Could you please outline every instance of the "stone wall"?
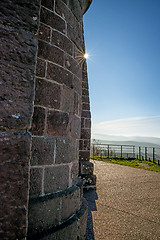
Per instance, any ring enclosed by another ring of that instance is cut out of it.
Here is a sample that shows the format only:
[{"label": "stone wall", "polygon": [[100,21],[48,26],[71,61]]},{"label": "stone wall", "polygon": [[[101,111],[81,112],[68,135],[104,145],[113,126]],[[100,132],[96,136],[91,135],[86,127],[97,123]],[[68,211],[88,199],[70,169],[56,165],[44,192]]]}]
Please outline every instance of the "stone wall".
[{"label": "stone wall", "polygon": [[87,66],[85,61],[82,68],[82,104],[81,123],[81,137],[79,143],[79,155],[80,171],[80,175],[83,180],[83,186],[86,188],[95,188],[96,181],[96,177],[93,173],[93,163],[90,162],[90,149],[91,129],[91,114],[90,109],[89,90],[88,81],[87,70]]},{"label": "stone wall", "polygon": [[0,58],[0,141],[0,168],[1,166],[0,183],[1,209],[0,216],[1,220],[0,233],[0,239],[22,239],[26,236],[27,228],[28,199],[29,187],[29,168],[31,141],[31,135],[29,131],[31,125],[33,109],[34,87],[34,73],[37,48],[37,42],[35,36],[38,26],[37,21],[37,17],[39,13],[39,0],[30,1],[26,0],[20,1],[16,1],[2,0],[0,10],[0,31],[1,35]]},{"label": "stone wall", "polygon": [[[79,177],[79,139],[83,137],[83,151],[89,151],[89,134],[84,138],[84,127],[90,132],[90,115],[84,116],[83,110],[89,113],[89,102],[84,102],[85,88],[87,82],[86,67],[81,62],[85,50],[83,32],[83,14],[88,7],[91,1],[77,0],[43,0],[39,1],[17,0],[1,0],[1,23],[0,30],[3,35],[0,52],[1,56],[0,103],[0,120],[1,130],[0,134],[1,180],[1,198],[2,205],[0,239],[24,239],[27,234],[27,239],[85,239],[85,233],[87,213],[86,201],[83,199],[82,182]],[[89,156],[87,152],[85,162],[89,160]],[[81,176],[84,173],[81,166]],[[83,124],[83,117],[85,126],[81,128]]]},{"label": "stone wall", "polygon": [[[55,239],[59,232],[55,230],[63,227],[62,223],[68,224],[69,218],[77,214],[81,207],[83,199],[81,187],[78,176],[79,174],[79,164],[78,147],[81,131],[80,125],[81,121],[82,75],[82,70],[78,56],[83,54],[83,33],[82,28],[83,6],[82,2],[75,1],[56,1],[55,2],[42,1],[40,16],[40,22],[38,34],[38,50],[36,70],[34,111],[32,127],[32,132],[33,136],[32,141],[31,176],[30,201],[29,208],[29,237],[34,239],[37,235],[39,238],[48,235],[53,235]],[[72,238],[75,239],[84,234],[77,230]],[[52,229],[51,233],[48,229]],[[64,240],[66,238],[63,233]]]}]

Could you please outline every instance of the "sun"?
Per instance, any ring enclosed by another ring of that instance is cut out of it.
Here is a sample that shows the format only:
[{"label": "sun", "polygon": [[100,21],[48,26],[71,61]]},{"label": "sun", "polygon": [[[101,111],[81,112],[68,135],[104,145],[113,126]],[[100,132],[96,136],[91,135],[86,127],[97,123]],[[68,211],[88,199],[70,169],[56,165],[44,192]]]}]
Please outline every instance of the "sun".
[{"label": "sun", "polygon": [[89,57],[88,53],[85,53],[84,56],[85,60],[86,59]]},{"label": "sun", "polygon": [[90,58],[90,56],[87,52],[83,52],[79,50],[78,51],[78,55],[77,53],[75,57],[77,61],[81,66],[82,66],[85,61]]}]

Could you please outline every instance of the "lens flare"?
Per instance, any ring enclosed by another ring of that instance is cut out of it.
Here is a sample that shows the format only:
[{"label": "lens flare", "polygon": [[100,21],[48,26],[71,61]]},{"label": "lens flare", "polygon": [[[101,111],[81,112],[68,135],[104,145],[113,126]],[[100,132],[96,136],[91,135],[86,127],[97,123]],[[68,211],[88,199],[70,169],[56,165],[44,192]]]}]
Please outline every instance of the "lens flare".
[{"label": "lens flare", "polygon": [[77,61],[80,65],[81,67],[83,65],[86,60],[90,57],[88,53],[80,51],[81,50],[78,50],[76,56],[75,57]]},{"label": "lens flare", "polygon": [[85,60],[86,59],[89,57],[88,53],[85,53],[84,56]]}]

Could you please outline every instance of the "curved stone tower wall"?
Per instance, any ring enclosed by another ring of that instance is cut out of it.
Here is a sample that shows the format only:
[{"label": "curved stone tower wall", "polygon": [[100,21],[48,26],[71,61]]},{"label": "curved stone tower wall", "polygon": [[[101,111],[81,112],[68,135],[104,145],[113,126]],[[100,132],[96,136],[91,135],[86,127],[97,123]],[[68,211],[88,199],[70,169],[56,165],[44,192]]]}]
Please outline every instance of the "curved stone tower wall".
[{"label": "curved stone tower wall", "polygon": [[80,175],[83,180],[83,187],[86,188],[95,188],[96,182],[96,177],[93,173],[94,168],[93,167],[93,163],[90,162],[90,150],[91,130],[91,115],[90,108],[89,89],[88,83],[87,66],[85,61],[82,68],[82,104],[81,123],[81,137],[79,143],[79,155],[80,171]]},{"label": "curved stone tower wall", "polygon": [[[53,233],[55,239],[60,233],[56,229],[63,228],[67,225],[71,217],[75,217],[78,211],[82,211],[83,194],[82,196],[82,186],[79,179],[79,164],[78,147],[81,131],[82,73],[82,66],[80,62],[83,57],[84,50],[82,18],[83,20],[83,1],[73,0],[75,1],[62,1],[41,1],[40,22],[38,33],[38,49],[36,70],[35,91],[34,112],[32,126],[32,135],[31,180],[29,210],[29,238],[34,238]],[[75,231],[75,227],[73,224],[73,239],[82,238],[84,233],[80,228]],[[69,239],[64,234],[63,229],[63,239]],[[65,229],[66,234],[71,234],[69,230]]]},{"label": "curved stone tower wall", "polygon": [[31,150],[31,135],[29,131],[31,126],[33,110],[34,90],[34,74],[37,49],[37,41],[35,35],[36,35],[38,26],[39,4],[38,0],[31,1],[25,0],[21,1],[15,0],[2,0],[0,4],[0,32],[1,36],[0,55],[0,169],[0,199],[1,204],[0,211],[0,239],[24,239],[27,233],[28,211],[29,179],[29,170]]},{"label": "curved stone tower wall", "polygon": [[[24,239],[27,235],[27,239],[85,239],[87,207],[83,198],[82,183],[79,177],[79,141],[82,136],[81,122],[83,115],[84,104],[82,99],[84,95],[84,82],[86,71],[83,55],[85,50],[83,31],[83,14],[92,1],[87,0],[37,0],[31,1],[25,0],[1,1],[1,23],[0,30],[3,35],[1,51],[1,68],[2,72],[0,81],[1,93],[0,143],[2,172],[1,179],[1,198],[2,205],[0,239]],[[86,119],[85,125],[89,129],[90,123]],[[80,175],[84,175],[80,166]],[[89,144],[89,134],[87,138]]]}]

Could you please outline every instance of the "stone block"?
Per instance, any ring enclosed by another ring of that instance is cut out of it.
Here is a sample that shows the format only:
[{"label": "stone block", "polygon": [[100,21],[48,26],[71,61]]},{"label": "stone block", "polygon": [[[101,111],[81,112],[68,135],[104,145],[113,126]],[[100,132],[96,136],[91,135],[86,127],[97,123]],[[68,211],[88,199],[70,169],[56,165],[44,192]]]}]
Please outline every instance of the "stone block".
[{"label": "stone block", "polygon": [[83,103],[82,108],[84,110],[88,110],[89,112],[90,108],[90,104],[88,103]]},{"label": "stone block", "polygon": [[41,0],[41,5],[51,10],[54,10],[54,1],[56,0]]},{"label": "stone block", "polygon": [[96,176],[94,175],[83,175],[81,176],[84,183],[84,186],[88,187],[91,186],[95,186],[96,184]]},{"label": "stone block", "polygon": [[68,23],[72,26],[74,26],[74,16],[71,11],[68,7],[69,6],[66,6],[68,0],[64,0],[66,1],[56,1],[55,6],[55,10],[62,18],[66,20],[67,24]]},{"label": "stone block", "polygon": [[65,52],[70,55],[73,55],[73,43],[64,35],[59,32],[55,31],[52,31],[52,44],[55,45],[60,48]]},{"label": "stone block", "polygon": [[81,19],[82,20],[78,20],[75,18],[74,24],[74,28],[77,35],[77,38],[81,40],[83,51],[84,53],[85,49],[84,51],[85,48],[83,34],[83,20]]},{"label": "stone block", "polygon": [[77,47],[78,45],[78,47],[83,53],[83,45],[82,38],[78,36],[78,34],[74,27],[73,27],[69,24],[67,24],[67,35],[70,40],[74,42]]},{"label": "stone block", "polygon": [[[87,65],[85,61],[83,67],[83,73],[82,71],[83,77],[83,81],[82,83],[83,85],[84,90],[85,88],[88,89],[88,87],[87,87],[88,83],[88,78],[87,69]],[[86,84],[87,84],[86,86],[85,84]]]},{"label": "stone block", "polygon": [[79,96],[75,91],[74,96],[74,113],[78,114],[79,112]]},{"label": "stone block", "polygon": [[31,166],[33,166],[50,165],[54,163],[55,159],[55,152],[56,138],[52,137],[33,137],[32,140],[32,149]]},{"label": "stone block", "polygon": [[79,139],[81,134],[81,118],[75,115],[71,114],[70,115],[70,126],[71,136],[76,139]]},{"label": "stone block", "polygon": [[82,117],[87,118],[91,118],[91,115],[90,111],[86,110],[82,110]]},{"label": "stone block", "polygon": [[82,88],[82,94],[85,96],[89,96],[89,90],[84,88]]},{"label": "stone block", "polygon": [[81,101],[82,98],[80,96],[79,109],[79,116],[83,115],[82,114],[82,99]]},{"label": "stone block", "polygon": [[[0,21],[5,26],[9,26],[10,30],[16,31],[13,29],[22,29],[27,32],[26,33],[26,34],[29,32],[36,33],[37,31],[38,25],[39,5],[40,4],[39,0],[32,1],[30,0],[28,1],[18,1],[14,2],[14,10],[13,7],[13,2],[11,1],[1,1],[1,5],[0,12],[1,12]],[[12,44],[12,46],[12,51],[14,48]]]},{"label": "stone block", "polygon": [[32,125],[31,131],[33,135],[43,135],[45,126],[45,109],[40,107],[34,107],[34,112],[33,116]]},{"label": "stone block", "polygon": [[45,61],[38,58],[37,57],[36,71],[36,76],[41,77],[45,77],[46,66],[46,62]]},{"label": "stone block", "polygon": [[66,31],[65,26],[65,21],[59,16],[53,12],[46,9],[42,7],[41,10],[40,17],[40,21],[45,24],[63,33],[67,32]]},{"label": "stone block", "polygon": [[61,89],[60,85],[51,82],[43,79],[38,78],[36,79],[35,90],[35,105],[40,105],[46,107],[52,108],[59,109],[61,104]]},{"label": "stone block", "polygon": [[65,67],[74,74],[80,79],[82,78],[82,70],[80,66],[74,58],[69,55],[66,55],[65,58]]},{"label": "stone block", "polygon": [[79,153],[79,161],[89,161],[90,157],[90,151],[88,150],[80,150]]},{"label": "stone block", "polygon": [[38,42],[38,57],[43,59],[48,60],[55,63],[60,65],[63,66],[64,58],[64,52],[58,48],[40,40]]},{"label": "stone block", "polygon": [[78,159],[76,159],[77,154],[76,154],[78,150],[77,141],[71,138],[67,137],[62,137],[64,138],[57,138],[56,145],[56,150],[55,163],[57,164],[64,163],[68,163],[78,161]]},{"label": "stone block", "polygon": [[86,117],[85,122],[85,128],[91,128],[91,119],[87,119]]},{"label": "stone block", "polygon": [[79,173],[79,162],[75,162],[72,164],[71,171],[71,176],[72,184],[74,184],[77,180]]},{"label": "stone block", "polygon": [[87,82],[88,79],[85,80],[87,81],[82,81],[82,88],[84,89],[88,89],[88,80]]},{"label": "stone block", "polygon": [[81,79],[77,78],[79,77],[74,76],[73,81],[73,88],[81,97],[82,93],[82,88],[81,83]]},{"label": "stone block", "polygon": [[80,6],[80,4],[78,0],[69,0],[69,7],[73,13],[76,17],[79,22],[82,18],[83,14],[82,10]]},{"label": "stone block", "polygon": [[91,129],[81,129],[81,138],[84,139],[90,139],[91,135]]},{"label": "stone block", "polygon": [[89,161],[90,157],[90,151],[86,150],[81,150],[83,151],[79,151],[79,161]]},{"label": "stone block", "polygon": [[29,179],[29,167],[30,153],[31,137],[28,133],[16,132],[0,132],[0,157],[1,161],[0,188],[0,196],[1,206],[0,210],[1,222],[0,239],[21,239],[25,238],[27,230],[28,197]]},{"label": "stone block", "polygon": [[88,140],[84,140],[84,146],[83,150],[90,150],[90,139]]},{"label": "stone block", "polygon": [[29,235],[37,233],[47,229],[52,226],[58,224],[60,220],[60,200],[61,199],[57,198],[55,199],[54,199],[42,202],[35,204],[29,205],[29,220],[28,231]]},{"label": "stone block", "polygon": [[34,197],[42,194],[42,179],[43,169],[41,168],[31,168],[30,171],[30,189],[29,193],[31,197],[34,196]]},{"label": "stone block", "polygon": [[69,123],[69,117],[68,113],[56,111],[51,111],[51,110],[48,112],[47,125],[48,126],[47,131],[48,135],[63,136],[67,135],[67,134],[69,130],[68,131]]},{"label": "stone block", "polygon": [[81,118],[81,127],[82,129],[85,128],[85,118]]},{"label": "stone block", "polygon": [[62,92],[62,103],[61,110],[68,113],[73,112],[74,108],[74,93],[73,89],[71,89],[67,87],[64,84]]},{"label": "stone block", "polygon": [[48,63],[47,74],[47,78],[51,80],[55,81],[61,84],[64,84],[70,88],[73,88],[73,74],[68,71],[65,69],[61,67],[51,63]]},{"label": "stone block", "polygon": [[29,129],[31,124],[31,118],[33,109],[32,107],[33,103],[34,91],[34,75],[35,59],[37,44],[35,39],[33,33],[23,31],[19,31],[12,28],[8,28],[1,25],[0,29],[1,41],[0,55],[1,57],[0,72],[1,70],[0,91],[1,95],[0,100],[0,126],[12,129]]},{"label": "stone block", "polygon": [[81,138],[81,140],[79,140],[79,150],[84,150],[84,142]]},{"label": "stone block", "polygon": [[87,175],[85,174],[89,175],[92,175],[93,173],[94,166],[93,163],[92,163],[88,161],[84,162],[80,162],[80,171],[81,175]]},{"label": "stone block", "polygon": [[45,168],[44,177],[44,192],[47,193],[52,193],[61,190],[63,190],[69,186],[69,166],[65,165],[61,165],[57,166],[54,166]]},{"label": "stone block", "polygon": [[86,96],[82,95],[82,102],[89,103],[90,101],[89,100],[89,96]]},{"label": "stone block", "polygon": [[38,36],[38,38],[47,42],[50,42],[51,38],[50,40],[51,36],[51,28],[41,23],[39,27]]},{"label": "stone block", "polygon": [[63,197],[62,200],[62,212],[61,219],[62,221],[70,217],[74,214],[79,210],[81,204],[80,199],[80,189],[79,189],[73,193]]}]

